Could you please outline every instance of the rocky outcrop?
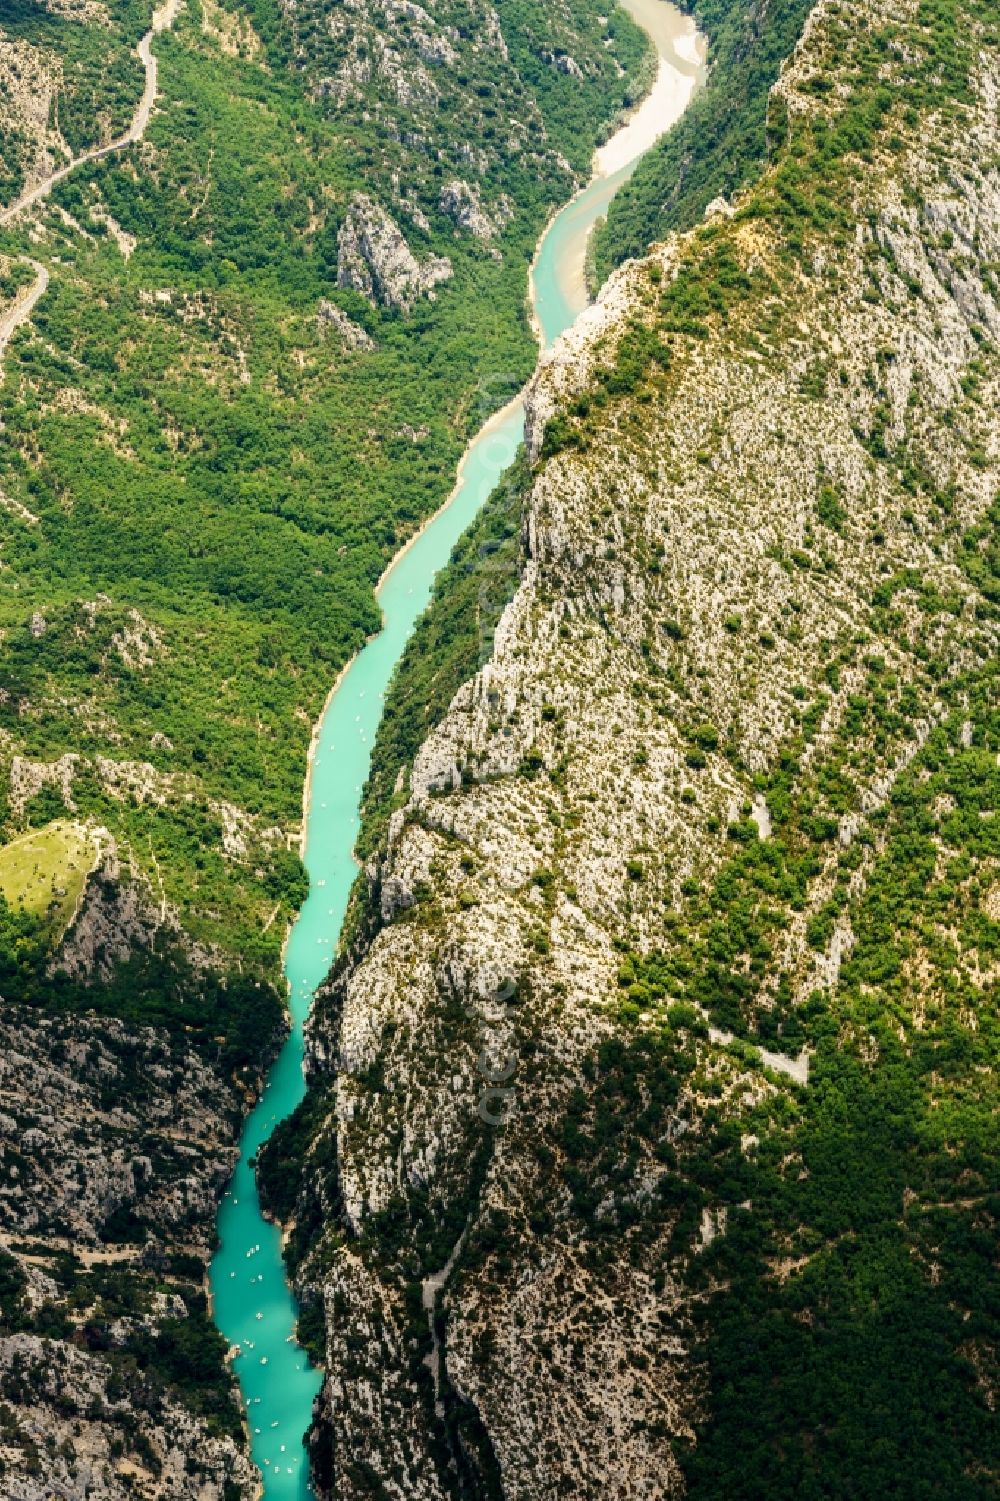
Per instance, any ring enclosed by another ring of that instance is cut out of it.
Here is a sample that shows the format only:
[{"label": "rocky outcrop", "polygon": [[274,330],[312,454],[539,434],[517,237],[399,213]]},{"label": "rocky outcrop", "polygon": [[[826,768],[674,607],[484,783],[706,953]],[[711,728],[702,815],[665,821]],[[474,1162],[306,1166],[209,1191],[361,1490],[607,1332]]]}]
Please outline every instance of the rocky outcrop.
[{"label": "rocky outcrop", "polygon": [[452,277],[452,267],[449,258],[431,255],[419,262],[392,216],[367,194],[357,193],[352,199],[346,218],[339,231],[337,281],[339,287],[359,292],[374,304],[408,313],[418,297],[435,297],[435,287]]},{"label": "rocky outcrop", "polygon": [[162,910],[145,883],[122,869],[116,844],[112,839],[103,851],[97,868],[89,875],[76,913],[64,937],[50,959],[48,967],[51,974],[62,973],[86,984],[109,984],[121,966],[140,955],[152,952],[159,938],[180,944],[183,940],[175,914]]},{"label": "rocky outcrop", "polygon": [[316,316],[317,326],[322,334],[331,331],[339,337],[345,349],[354,351],[369,352],[375,348],[375,342],[361,326],[348,317],[346,313],[335,304],[324,299],[320,302]]},{"label": "rocky outcrop", "polygon": [[195,1325],[206,1352],[213,1345],[198,1274],[211,1249],[216,1200],[233,1167],[236,1098],[198,1055],[151,1028],[130,1030],[117,1021],[78,1017],[48,1018],[4,1003],[0,1011],[0,1263],[4,1292],[0,1323],[0,1491],[13,1501],[41,1501],[56,1494],[70,1501],[174,1497],[181,1501],[226,1501],[255,1494],[256,1476],[240,1442],[235,1393],[221,1390],[214,1432],[169,1377],[169,1360],[156,1378],[140,1374],[157,1348],[196,1348]]},{"label": "rocky outcrop", "polygon": [[452,218],[458,227],[471,233],[478,239],[485,241],[491,240],[510,219],[509,205],[500,205],[500,215],[492,217],[483,210],[477,188],[462,180],[454,179],[444,185],[439,202],[440,210]]},{"label": "rocky outcrop", "polygon": [[140,671],[149,667],[164,650],[161,634],[154,625],[144,619],[141,613],[133,608],[128,611],[125,623],[111,638],[111,645],[126,668],[132,671]]},{"label": "rocky outcrop", "polygon": [[[827,98],[865,106],[863,52],[872,21],[910,17],[910,6],[821,3],[775,98],[775,118],[793,121],[797,191],[841,208],[836,232],[818,211],[792,223],[778,211],[782,153],[751,200],[624,269],[543,367],[529,399],[528,446],[536,467],[526,513],[527,566],[484,665],[422,746],[369,884],[365,935],[316,1004],[308,1048],[316,1125],[296,1218],[319,1226],[298,1275],[328,1313],[320,1494],[360,1498],[373,1477],[394,1497],[445,1497],[470,1473],[473,1493],[529,1501],[556,1495],[667,1498],[685,1491],[679,1457],[708,1412],[694,1324],[713,1288],[704,1263],[757,1208],[740,1185],[757,1148],[760,1114],[796,1115],[812,1087],[813,1051],[852,1047],[857,1015],[880,998],[874,980],[838,1028],[809,1030],[819,988],[838,1005],[842,972],[887,847],[887,808],[912,806],[914,784],[983,732],[963,729],[962,675],[996,656],[996,624],[967,557],[995,495],[998,465],[995,251],[998,71],[995,50],[968,48],[969,106],[917,126],[901,106],[861,172],[806,147]],[[929,951],[907,958],[907,988],[883,1003],[907,1048],[942,995]],[[740,887],[739,850],[787,848],[803,843],[802,890],[763,876],[766,916]],[[989,985],[973,942],[948,948],[969,1000],[949,1015],[968,1042]],[[881,62],[887,92],[908,87],[919,28]],[[794,1225],[779,1273],[810,1264],[824,1233]],[[733,1146],[732,1186],[709,1166],[722,1129]],[[940,726],[935,760],[913,771]],[[954,852],[937,822],[941,869]]]},{"label": "rocky outcrop", "polygon": [[[66,753],[52,762],[34,761],[22,756],[15,756],[11,759],[9,778],[9,802],[13,817],[19,821],[32,799],[47,788],[56,789],[68,811],[76,811],[76,804],[73,798],[73,784],[81,758],[73,753]],[[45,631],[37,629],[33,619],[32,636],[37,640]]]},{"label": "rocky outcrop", "polygon": [[[617,28],[610,10],[591,0],[577,6],[548,6],[543,17],[530,8],[501,16],[489,0],[473,0],[459,8],[400,0],[349,0],[332,7],[321,0],[301,0],[286,8],[297,33],[298,61],[320,106],[342,120],[360,116],[375,123],[389,150],[376,152],[364,165],[365,190],[386,204],[405,202],[409,222],[430,227],[445,184],[478,180],[487,219],[502,228],[496,202],[504,188],[520,204],[524,182],[560,181],[556,200],[570,195],[574,174],[584,174],[589,163],[594,102],[604,99],[611,114],[630,99],[636,61],[632,39]],[[549,129],[570,118],[582,129],[569,149],[563,131],[557,143]],[[393,189],[393,180],[406,184],[405,194]],[[448,125],[460,118],[461,130]]]},{"label": "rocky outcrop", "polygon": [[[0,1473],[7,1501],[49,1501],[55,1494],[65,1501],[157,1501],[166,1495],[181,1501],[223,1501],[230,1495],[251,1496],[256,1492],[253,1467],[232,1437],[206,1437],[203,1425],[172,1396],[163,1397],[148,1411],[117,1383],[110,1384],[104,1363],[79,1350],[30,1333],[0,1337],[0,1394],[8,1399],[7,1412],[16,1415],[0,1436]],[[27,1410],[17,1397],[29,1385],[36,1397]],[[91,1416],[97,1410],[104,1414],[102,1421]]]},{"label": "rocky outcrop", "polygon": [[[130,1030],[118,1021],[87,1018],[42,1019],[5,1003],[0,1019],[3,1130],[0,1151],[5,1166],[0,1187],[0,1221],[7,1240],[51,1239],[78,1253],[110,1244],[104,1237],[107,1222],[121,1210],[137,1211],[162,1243],[178,1241],[205,1254],[210,1249],[216,1199],[231,1171],[235,1154],[232,1133],[233,1091],[190,1049],[179,1048],[154,1029]],[[133,1089],[136,1073],[145,1081],[145,1098],[140,1102]],[[157,1171],[152,1168],[150,1132],[156,1134]]]}]

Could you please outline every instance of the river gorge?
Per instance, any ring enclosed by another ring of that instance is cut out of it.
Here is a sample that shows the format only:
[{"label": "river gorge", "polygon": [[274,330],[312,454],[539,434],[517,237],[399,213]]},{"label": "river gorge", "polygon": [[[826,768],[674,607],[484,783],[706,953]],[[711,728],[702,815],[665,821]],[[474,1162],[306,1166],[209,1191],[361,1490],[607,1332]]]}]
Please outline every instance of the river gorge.
[{"label": "river gorge", "polygon": [[0,13],[0,1501],[719,1501],[719,1497],[904,1496],[994,1501],[1000,1490],[997,1116],[1000,1103],[1000,8],[990,0],[5,0]]},{"label": "river gorge", "polygon": [[[255,1153],[303,1097],[303,1029],[315,991],[330,972],[357,867],[353,853],[359,826],[359,805],[386,689],[413,626],[429,602],[434,577],[517,454],[525,426],[522,396],[489,417],[466,451],[452,496],[395,558],[376,590],[384,627],[348,665],[332,691],[314,736],[306,790],[304,853],[311,891],[288,938],[285,963],[292,1029],[241,1136],[239,1164],[218,1216],[219,1249],[210,1269],[214,1316],[231,1348],[247,1412],[252,1454],[262,1473],[266,1501],[302,1501],[312,1495],[303,1441],[321,1378],[294,1339],[295,1307],[282,1264],[280,1230],[261,1215],[253,1171]],[[659,65],[652,90],[615,135],[597,152],[592,182],[553,218],[540,244],[531,276],[531,314],[543,355],[586,307],[585,259],[590,232],[647,149],[681,116],[704,73],[704,46],[690,19],[665,0],[623,0],[624,9],[651,36]]]}]

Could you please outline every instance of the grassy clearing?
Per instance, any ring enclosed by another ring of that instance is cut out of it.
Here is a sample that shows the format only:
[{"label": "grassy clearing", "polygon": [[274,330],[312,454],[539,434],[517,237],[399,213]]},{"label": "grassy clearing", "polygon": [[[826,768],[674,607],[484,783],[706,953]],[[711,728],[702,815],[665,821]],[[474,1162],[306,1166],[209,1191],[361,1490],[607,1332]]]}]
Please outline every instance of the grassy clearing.
[{"label": "grassy clearing", "polygon": [[50,922],[54,939],[58,939],[66,929],[79,900],[96,853],[96,842],[93,832],[78,824],[58,819],[44,828],[27,834],[0,848],[0,894],[11,907],[20,907],[35,916],[46,919]]}]

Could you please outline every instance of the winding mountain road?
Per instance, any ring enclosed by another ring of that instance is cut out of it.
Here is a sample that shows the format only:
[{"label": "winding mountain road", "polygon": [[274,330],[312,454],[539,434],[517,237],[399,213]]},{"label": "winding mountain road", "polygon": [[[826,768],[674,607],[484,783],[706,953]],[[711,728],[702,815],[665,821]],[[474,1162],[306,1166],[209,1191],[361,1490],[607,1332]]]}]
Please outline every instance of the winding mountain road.
[{"label": "winding mountain road", "polygon": [[[145,73],[144,89],[127,132],[108,144],[84,152],[26,191],[8,207],[0,210],[0,226],[5,225],[46,197],[53,187],[80,167],[126,149],[142,140],[148,126],[157,94],[157,62],[151,48],[154,37],[171,26],[179,11],[181,0],[167,0],[153,15],[151,26],[141,39],[137,51]],[[12,335],[29,317],[49,284],[49,272],[39,262],[23,257],[36,273],[35,281],[0,318],[0,360]]]},{"label": "winding mountain road", "polygon": [[142,37],[137,50],[145,72],[145,85],[128,130],[124,135],[103,146],[93,148],[76,157],[24,193],[7,208],[0,210],[0,226],[9,223],[23,211],[33,206],[47,195],[53,187],[83,165],[109,156],[139,142],[143,137],[148,126],[157,92],[157,64],[151,45],[154,37],[171,26],[180,9],[180,0],[165,0],[164,4],[153,15],[150,29]]}]

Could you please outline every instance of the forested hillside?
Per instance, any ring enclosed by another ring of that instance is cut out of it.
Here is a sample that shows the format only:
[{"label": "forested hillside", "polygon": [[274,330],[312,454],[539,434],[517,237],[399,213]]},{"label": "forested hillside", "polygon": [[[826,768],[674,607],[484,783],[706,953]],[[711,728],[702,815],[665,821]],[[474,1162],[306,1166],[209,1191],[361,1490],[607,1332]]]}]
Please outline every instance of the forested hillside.
[{"label": "forested hillside", "polygon": [[142,0],[5,0],[0,26],[0,209],[12,201],[26,185],[31,185],[68,160],[90,148],[108,143],[124,133],[143,88],[133,49],[148,26],[152,5]]},{"label": "forested hillside", "polygon": [[[25,1039],[23,1088],[10,1102],[0,1164],[10,1194],[1,1231],[9,1257],[0,1339],[3,1487],[51,1432],[59,1455],[36,1461],[73,1494],[93,1474],[98,1495],[158,1494],[178,1452],[178,1496],[250,1494],[250,1466],[222,1457],[242,1438],[220,1347],[198,1299],[215,1209],[241,1117],[282,1031],[281,942],[306,889],[298,851],[305,758],[312,726],[338,670],[379,622],[372,587],[393,552],[447,493],[469,432],[531,373],[536,348],[524,312],[527,264],[550,208],[570,195],[606,125],[632,96],[645,62],[641,33],[593,0],[432,6],[317,6],[187,0],[154,37],[159,94],[141,141],[84,166],[0,230],[0,992]],[[149,0],[18,0],[0,13],[2,207],[55,169],[129,131],[145,82],[134,47],[153,17]],[[173,1071],[193,1071],[212,1099],[209,1127],[180,1150],[194,1104],[171,1095]],[[53,1157],[76,1154],[93,1111],[102,1126],[77,1182],[52,1188]],[[62,1360],[71,1361],[65,1438],[52,1406]],[[122,1404],[142,1412],[117,1450]],[[38,1096],[65,1094],[59,1129]],[[25,1136],[45,1147],[40,1164],[12,1144]],[[24,322],[15,316],[30,286],[44,287]],[[106,1394],[141,1385],[143,1399]]]},{"label": "forested hillside", "polygon": [[[319,705],[345,659],[377,624],[371,586],[399,542],[446,493],[459,452],[483,406],[475,387],[488,376],[494,403],[529,373],[534,351],[522,311],[526,262],[549,204],[570,191],[570,166],[556,142],[584,169],[603,111],[628,88],[615,54],[633,67],[641,49],[625,22],[607,32],[582,3],[565,21],[594,87],[536,57],[529,6],[515,7],[510,35],[546,74],[553,126],[491,33],[469,33],[463,62],[443,20],[436,87],[476,100],[478,125],[467,110],[461,142],[448,140],[449,108],[429,107],[425,138],[372,117],[369,94],[334,99],[322,70],[335,60],[308,52],[308,20],[259,5],[252,14],[187,7],[174,31],[159,38],[163,102],[141,147],[70,177],[37,213],[32,253],[59,268],[30,323],[6,352],[2,470],[8,583],[2,591],[8,694],[1,706],[7,760],[22,756],[32,767],[6,795],[9,832],[76,810],[129,839],[132,862],[181,913],[187,934],[273,976],[285,920],[302,890],[288,846],[297,825],[305,744]],[[391,281],[368,294],[342,242],[364,183]],[[442,160],[479,141],[455,206]],[[424,45],[404,30],[384,50],[385,77],[397,78],[397,48]],[[466,188],[492,226],[456,224]],[[352,47],[370,31],[373,50],[380,36],[374,15],[351,26]],[[423,289],[420,268],[448,258],[447,277]],[[410,64],[397,114],[416,120]],[[11,265],[26,239],[16,223],[4,244]],[[497,141],[495,96],[516,139]],[[418,169],[433,145],[436,162],[423,180]],[[52,771],[65,754],[79,757],[63,774]]]},{"label": "forested hillside", "polygon": [[457,553],[392,692],[367,798],[365,883],[355,925],[312,1021],[309,1099],[263,1158],[263,1186],[293,1225],[290,1258],[328,1374],[315,1439],[322,1496],[612,1497],[911,1496],[986,1501],[1000,1486],[996,1404],[1000,857],[997,841],[1000,396],[1000,31],[987,0],[819,0],[766,106],[770,159],[749,189],[622,271],[541,370],[531,392],[527,465]]}]

